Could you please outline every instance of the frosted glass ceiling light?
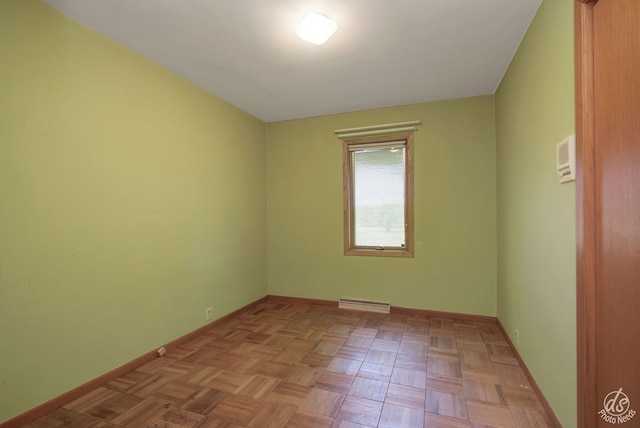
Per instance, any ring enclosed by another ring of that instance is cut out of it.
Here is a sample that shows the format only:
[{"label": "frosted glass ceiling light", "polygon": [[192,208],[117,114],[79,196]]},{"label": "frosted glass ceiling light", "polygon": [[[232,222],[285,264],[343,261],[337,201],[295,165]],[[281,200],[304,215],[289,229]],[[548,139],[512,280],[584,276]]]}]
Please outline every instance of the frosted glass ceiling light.
[{"label": "frosted glass ceiling light", "polygon": [[312,13],[307,15],[306,15],[297,28],[296,32],[299,37],[304,40],[319,45],[325,43],[333,34],[337,28],[337,24],[326,16],[321,14]]}]

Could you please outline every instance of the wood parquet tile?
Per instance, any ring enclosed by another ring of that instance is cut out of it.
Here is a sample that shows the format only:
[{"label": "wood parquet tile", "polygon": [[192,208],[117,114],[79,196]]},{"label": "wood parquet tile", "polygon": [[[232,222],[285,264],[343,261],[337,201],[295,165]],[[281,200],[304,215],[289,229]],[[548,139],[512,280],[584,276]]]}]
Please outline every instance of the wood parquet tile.
[{"label": "wood parquet tile", "polygon": [[553,425],[499,328],[491,322],[403,313],[383,314],[341,310],[335,307],[270,300],[212,327],[200,336],[172,350],[164,357],[158,358],[27,425],[31,428],[59,427],[104,428],[108,427],[205,428],[472,428],[545,428]]}]

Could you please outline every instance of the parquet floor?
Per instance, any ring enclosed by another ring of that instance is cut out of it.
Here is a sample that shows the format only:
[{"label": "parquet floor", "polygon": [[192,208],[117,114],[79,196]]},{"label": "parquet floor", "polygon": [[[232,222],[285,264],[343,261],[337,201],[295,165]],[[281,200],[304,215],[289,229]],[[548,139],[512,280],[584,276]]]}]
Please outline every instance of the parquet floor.
[{"label": "parquet floor", "polygon": [[496,325],[486,322],[401,314],[379,314],[343,310],[331,307],[268,301],[216,326],[194,340],[27,425],[31,428],[56,427],[102,427],[297,428],[431,427],[436,428],[481,427],[552,427],[550,422],[518,363]]}]

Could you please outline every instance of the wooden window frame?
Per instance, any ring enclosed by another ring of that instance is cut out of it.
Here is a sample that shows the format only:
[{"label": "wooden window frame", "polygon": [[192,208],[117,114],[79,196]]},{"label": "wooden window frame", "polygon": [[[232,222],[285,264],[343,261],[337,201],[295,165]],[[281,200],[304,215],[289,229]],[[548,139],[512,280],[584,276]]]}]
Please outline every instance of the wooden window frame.
[{"label": "wooden window frame", "polygon": [[[413,163],[413,133],[406,134],[396,134],[343,141],[343,180],[344,224],[344,254],[350,256],[402,257],[407,258],[414,258],[414,218]],[[405,202],[404,206],[405,216],[405,247],[387,247],[355,246],[355,214],[353,208],[354,197],[353,186],[353,163],[349,146],[393,142],[395,141],[405,141]]]}]

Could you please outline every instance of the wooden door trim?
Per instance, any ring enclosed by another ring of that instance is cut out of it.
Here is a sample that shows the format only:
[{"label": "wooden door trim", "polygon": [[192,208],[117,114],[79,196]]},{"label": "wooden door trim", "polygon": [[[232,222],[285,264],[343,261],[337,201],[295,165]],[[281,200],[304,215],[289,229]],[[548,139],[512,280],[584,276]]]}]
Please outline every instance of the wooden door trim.
[{"label": "wooden door trim", "polygon": [[576,0],[574,7],[576,116],[576,215],[577,299],[577,368],[578,426],[585,428],[596,428],[598,421],[596,356],[597,358],[597,308],[596,257],[596,210],[595,141],[594,54],[594,6],[597,0]]}]

